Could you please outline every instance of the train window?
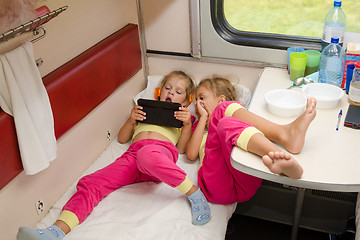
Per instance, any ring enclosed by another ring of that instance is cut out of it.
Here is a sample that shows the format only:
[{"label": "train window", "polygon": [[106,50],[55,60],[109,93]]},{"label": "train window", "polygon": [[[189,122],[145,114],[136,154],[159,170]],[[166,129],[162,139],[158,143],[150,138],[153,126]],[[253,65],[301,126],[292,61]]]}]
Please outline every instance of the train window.
[{"label": "train window", "polygon": [[[267,0],[250,1],[246,0],[211,0],[207,1],[201,1],[200,4],[193,4],[199,1],[189,1],[192,11],[200,15],[191,14],[192,36],[192,55],[207,58],[238,60],[237,63],[249,64],[263,66],[274,66],[285,67],[287,63],[287,58],[286,49],[291,46],[298,46],[308,49],[321,49],[321,38],[323,23],[325,16],[332,6],[333,0],[272,0],[271,2],[278,8],[283,9],[277,4],[281,2],[284,4],[291,3],[295,12],[288,17],[280,12],[276,13],[264,4],[271,1]],[[360,1],[356,0],[347,0],[343,2],[343,9],[347,18],[347,23],[345,37],[345,42],[360,42],[360,25],[358,24],[360,16],[358,13],[360,6]],[[285,24],[291,23],[294,14],[304,15],[317,15],[317,23],[313,20],[309,20],[316,30],[308,31],[304,21],[295,28],[290,27],[284,28]],[[320,9],[315,10],[313,14],[305,12],[305,7],[301,7],[300,2],[305,5],[308,4]],[[270,25],[278,25],[282,28],[273,29],[268,27],[276,14],[280,16],[278,23]],[[271,10],[271,13],[260,13],[256,8],[260,6],[260,11]],[[252,22],[258,22],[255,26]]]},{"label": "train window", "polygon": [[[223,19],[219,16],[219,20],[226,20],[225,24],[229,24],[228,27],[233,29],[234,34],[240,35],[244,32],[251,32],[282,35],[285,39],[289,36],[309,37],[318,39],[322,37],[323,25],[325,17],[332,6],[332,0],[305,0],[299,1],[277,0],[278,1],[270,0],[253,1],[243,0],[220,0],[217,5],[223,4]],[[360,26],[358,23],[360,19],[358,12],[360,8],[360,1],[351,0],[349,1],[343,1],[342,8],[346,15],[347,19],[346,31],[350,32],[360,32]]]}]

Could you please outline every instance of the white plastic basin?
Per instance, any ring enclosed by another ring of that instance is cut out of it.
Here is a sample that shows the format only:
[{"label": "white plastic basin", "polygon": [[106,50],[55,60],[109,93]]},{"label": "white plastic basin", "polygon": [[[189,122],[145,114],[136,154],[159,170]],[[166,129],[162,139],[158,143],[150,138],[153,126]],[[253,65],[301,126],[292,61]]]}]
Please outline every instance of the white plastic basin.
[{"label": "white plastic basin", "polygon": [[337,107],[340,101],[344,95],[344,91],[340,88],[334,85],[323,83],[314,83],[303,86],[302,90],[306,97],[315,97],[317,101],[317,108],[325,109],[329,109]]},{"label": "white plastic basin", "polygon": [[293,117],[301,115],[304,111],[306,106],[307,101],[305,95],[296,91],[292,90],[284,89],[278,89],[267,92],[265,95],[265,100],[268,106],[268,110],[273,114],[283,117]]}]

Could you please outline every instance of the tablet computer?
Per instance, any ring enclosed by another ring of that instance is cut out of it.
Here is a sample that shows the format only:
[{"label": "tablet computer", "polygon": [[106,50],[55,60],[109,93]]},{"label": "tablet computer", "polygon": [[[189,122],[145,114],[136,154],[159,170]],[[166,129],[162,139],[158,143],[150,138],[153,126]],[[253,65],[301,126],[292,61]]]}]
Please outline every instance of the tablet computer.
[{"label": "tablet computer", "polygon": [[353,105],[349,105],[349,106],[345,119],[344,126],[356,129],[359,129],[360,127],[360,106]]},{"label": "tablet computer", "polygon": [[179,120],[178,120],[174,117],[174,113],[175,111],[179,111],[180,106],[182,105],[180,103],[176,103],[160,101],[155,100],[143,99],[138,99],[138,105],[143,107],[143,111],[146,112],[146,119],[142,121],[137,121],[139,122],[172,127],[180,128],[183,126],[183,122]]}]

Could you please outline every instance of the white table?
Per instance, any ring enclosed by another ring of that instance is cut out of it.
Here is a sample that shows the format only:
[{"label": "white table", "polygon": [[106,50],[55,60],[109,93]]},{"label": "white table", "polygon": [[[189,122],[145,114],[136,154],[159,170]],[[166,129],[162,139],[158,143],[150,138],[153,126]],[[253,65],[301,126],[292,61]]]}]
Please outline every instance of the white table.
[{"label": "white table", "polygon": [[[309,127],[306,135],[304,147],[300,153],[292,156],[302,165],[304,172],[302,178],[297,180],[271,173],[258,156],[244,151],[235,146],[231,155],[231,162],[233,167],[248,174],[264,179],[299,188],[293,222],[292,239],[296,239],[305,188],[323,190],[345,192],[360,192],[360,149],[359,145],[360,137],[360,131],[343,126],[348,107],[347,95],[345,94],[338,107],[331,109],[317,109],[317,115]],[[287,124],[296,118],[289,118],[279,117],[268,112],[266,103],[264,99],[265,92],[275,89],[283,89],[289,87],[291,84],[288,73],[285,69],[273,68],[265,68],[260,77],[249,107],[250,111],[269,120],[281,124]],[[338,131],[336,131],[339,110],[342,109],[343,113]],[[295,91],[301,91],[300,87],[295,89]],[[280,145],[279,147],[285,151]]]}]

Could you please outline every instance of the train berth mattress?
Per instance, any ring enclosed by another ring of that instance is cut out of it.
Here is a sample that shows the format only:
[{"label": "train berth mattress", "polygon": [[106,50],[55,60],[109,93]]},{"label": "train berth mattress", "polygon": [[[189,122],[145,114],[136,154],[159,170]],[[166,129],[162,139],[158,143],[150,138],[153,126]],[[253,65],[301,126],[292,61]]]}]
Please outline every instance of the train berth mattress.
[{"label": "train berth mattress", "polygon": [[[210,222],[202,226],[196,226],[191,223],[191,209],[187,197],[164,183],[145,182],[128,185],[118,189],[106,197],[96,206],[91,214],[79,225],[64,238],[64,240],[105,240],[124,239],[129,240],[142,239],[195,239],[225,239],[227,223],[235,210],[236,204],[226,205],[210,204],[212,216]],[[84,176],[104,167],[112,162],[126,151],[130,144],[119,144],[116,138],[111,143],[96,161],[82,174]],[[77,180],[55,204],[50,210],[48,214],[38,223],[37,228],[44,228],[53,224],[61,212],[63,206],[76,191]],[[192,162],[188,160],[184,154],[180,154],[177,164],[185,171],[193,182],[197,185],[197,179],[198,161]]]}]

